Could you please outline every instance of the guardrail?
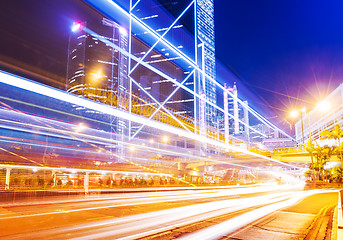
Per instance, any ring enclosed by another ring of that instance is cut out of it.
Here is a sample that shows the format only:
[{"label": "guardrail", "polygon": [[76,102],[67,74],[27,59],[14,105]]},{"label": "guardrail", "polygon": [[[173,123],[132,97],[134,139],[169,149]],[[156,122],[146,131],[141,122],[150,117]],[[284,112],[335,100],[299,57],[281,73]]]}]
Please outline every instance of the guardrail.
[{"label": "guardrail", "polygon": [[10,165],[0,164],[0,169],[5,169],[5,185],[4,190],[10,190],[11,171],[17,169],[29,170],[33,173],[40,171],[46,171],[50,172],[52,177],[53,185],[56,186],[58,178],[57,173],[75,174],[82,175],[83,180],[83,184],[85,193],[88,193],[89,186],[90,180],[90,174],[106,175],[104,176],[109,175],[113,177],[114,175],[129,176],[129,175],[134,176],[152,176],[167,177],[171,177],[171,174],[156,173],[148,172],[137,172],[121,171],[117,171],[102,169],[91,169],[69,168],[53,167],[37,166],[15,165]]},{"label": "guardrail", "polygon": [[337,238],[335,239],[343,239],[343,216],[342,207],[343,203],[342,202],[342,198],[343,190],[342,190],[340,191],[339,192],[338,202],[337,209]]}]

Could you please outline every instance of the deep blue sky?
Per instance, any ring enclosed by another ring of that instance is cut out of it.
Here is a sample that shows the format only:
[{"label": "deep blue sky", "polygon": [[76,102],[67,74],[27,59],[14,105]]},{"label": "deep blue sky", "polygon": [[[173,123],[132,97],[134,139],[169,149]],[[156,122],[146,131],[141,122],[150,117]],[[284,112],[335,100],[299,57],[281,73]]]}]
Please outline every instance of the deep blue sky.
[{"label": "deep blue sky", "polygon": [[304,0],[261,0],[257,1],[241,0],[215,0],[216,46],[216,55],[241,78],[244,83],[263,100],[260,107],[269,106],[281,121],[287,117],[290,108],[303,106],[312,107],[315,102],[323,98],[338,86],[343,79],[343,1]]}]

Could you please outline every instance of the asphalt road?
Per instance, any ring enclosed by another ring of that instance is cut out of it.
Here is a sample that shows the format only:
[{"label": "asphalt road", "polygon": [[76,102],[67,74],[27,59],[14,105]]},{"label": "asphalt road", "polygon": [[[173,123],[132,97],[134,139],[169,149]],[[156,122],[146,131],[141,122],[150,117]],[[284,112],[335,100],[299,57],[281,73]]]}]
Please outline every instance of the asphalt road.
[{"label": "asphalt road", "polygon": [[[302,199],[317,193],[319,191],[302,191],[299,186],[281,185],[265,186],[203,189],[199,190],[183,190],[156,192],[146,192],[92,195],[87,197],[61,198],[46,199],[38,201],[24,201],[13,203],[5,203],[0,206],[0,239],[6,239],[136,239],[170,239],[174,238],[195,239],[218,239],[233,233],[259,219],[298,203]],[[310,211],[312,215],[316,212],[316,208],[295,207],[291,211]],[[322,206],[322,202],[318,201],[318,207]],[[212,235],[214,226],[216,235]]]}]

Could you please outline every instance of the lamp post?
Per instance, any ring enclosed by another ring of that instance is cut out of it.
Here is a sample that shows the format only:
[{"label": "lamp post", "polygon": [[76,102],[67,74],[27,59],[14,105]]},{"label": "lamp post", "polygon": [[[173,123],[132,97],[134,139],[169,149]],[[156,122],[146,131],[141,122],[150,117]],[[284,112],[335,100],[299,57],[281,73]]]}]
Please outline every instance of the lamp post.
[{"label": "lamp post", "polygon": [[292,110],[290,114],[290,115],[292,118],[296,118],[300,112],[301,129],[302,135],[302,145],[304,148],[304,134],[303,119],[303,112],[306,111],[305,108],[302,108],[301,111],[296,110]]},{"label": "lamp post", "polygon": [[169,140],[168,136],[163,136],[162,139],[163,143],[167,144]]},{"label": "lamp post", "polygon": [[309,136],[311,148],[311,153],[310,151],[311,159],[311,164],[313,164],[313,160],[312,145],[313,145],[312,142],[311,130],[310,117],[309,112],[307,112],[308,121],[309,131]]},{"label": "lamp post", "polygon": [[305,146],[304,143],[305,145],[304,140],[304,134],[303,119],[303,111],[300,111],[301,126],[302,134],[302,143],[303,147]]},{"label": "lamp post", "polygon": [[[300,110],[301,111],[295,110],[291,111],[291,117],[293,118],[297,117],[298,113],[300,113],[300,117],[302,134],[302,140],[303,148],[305,147],[304,136],[303,116],[304,113],[306,113],[308,119],[309,137],[310,143],[312,147],[312,139],[311,126],[309,110],[308,111],[305,107]],[[317,106],[311,110],[318,110],[322,112],[327,112],[330,107],[329,103],[326,101],[322,101],[315,105]],[[312,150],[311,153],[311,161],[313,164],[313,159]]]}]

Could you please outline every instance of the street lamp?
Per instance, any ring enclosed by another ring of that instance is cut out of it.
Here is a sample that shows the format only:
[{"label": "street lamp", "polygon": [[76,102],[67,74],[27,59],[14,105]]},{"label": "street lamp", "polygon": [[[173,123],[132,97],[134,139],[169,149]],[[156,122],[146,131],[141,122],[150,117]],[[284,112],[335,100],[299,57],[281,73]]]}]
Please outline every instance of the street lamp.
[{"label": "street lamp", "polygon": [[301,127],[302,133],[302,143],[304,147],[304,134],[303,119],[303,113],[307,111],[305,110],[307,109],[303,108],[300,111],[296,110],[292,110],[290,114],[290,115],[292,118],[296,118],[300,112]]},{"label": "street lamp", "polygon": [[316,107],[318,109],[322,112],[324,112],[328,111],[331,107],[329,103],[325,100],[324,100],[320,102],[319,102]]},{"label": "street lamp", "polygon": [[[303,118],[303,114],[306,113],[308,120],[309,135],[309,139],[312,145],[311,125],[310,120],[310,116],[309,114],[310,110],[307,110],[304,106],[300,111],[298,110],[292,110],[290,114],[290,115],[292,118],[296,118],[300,112],[301,127],[302,131],[302,140],[303,146],[305,146],[304,139],[304,135]],[[330,108],[330,104],[326,101],[325,100],[320,102],[311,110],[318,110],[321,112],[325,112],[329,110]]]},{"label": "street lamp", "polygon": [[165,144],[166,143],[169,141],[168,136],[163,136],[162,140]]}]

